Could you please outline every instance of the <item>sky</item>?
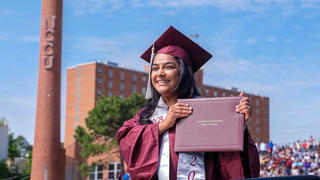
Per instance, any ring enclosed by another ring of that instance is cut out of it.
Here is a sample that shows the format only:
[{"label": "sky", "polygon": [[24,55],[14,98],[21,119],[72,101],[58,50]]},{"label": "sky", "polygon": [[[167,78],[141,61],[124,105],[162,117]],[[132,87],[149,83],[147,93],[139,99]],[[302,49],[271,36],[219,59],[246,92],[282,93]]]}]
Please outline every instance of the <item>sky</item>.
[{"label": "sky", "polygon": [[[281,144],[306,139],[311,135],[320,140],[320,120],[319,116],[320,108],[320,0],[172,0],[168,1],[162,0],[63,0],[63,22],[62,61],[61,134],[63,142],[65,118],[66,68],[79,64],[99,60],[117,62],[121,66],[143,72],[146,63],[138,57],[171,25],[187,35],[199,34],[198,38],[194,40],[213,54],[213,58],[204,66],[204,84],[225,88],[232,86],[252,94],[256,94],[270,98],[270,136],[273,141]],[[23,135],[33,145],[36,107],[39,54],[39,42],[41,11],[41,0],[11,0],[1,2],[0,12],[0,116],[7,119],[10,129],[15,135]]]}]

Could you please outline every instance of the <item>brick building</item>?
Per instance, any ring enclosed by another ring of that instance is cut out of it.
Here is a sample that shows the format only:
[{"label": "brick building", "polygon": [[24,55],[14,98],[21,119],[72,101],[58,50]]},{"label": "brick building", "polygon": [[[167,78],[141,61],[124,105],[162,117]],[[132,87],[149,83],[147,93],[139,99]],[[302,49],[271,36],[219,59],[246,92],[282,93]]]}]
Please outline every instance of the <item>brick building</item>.
[{"label": "brick building", "polygon": [[[76,169],[81,160],[79,152],[80,148],[75,142],[73,136],[76,128],[78,125],[85,127],[85,118],[87,117],[87,113],[93,108],[100,95],[112,97],[113,96],[119,96],[123,98],[127,98],[133,93],[145,94],[148,78],[147,68],[145,68],[145,72],[141,72],[119,67],[117,63],[107,62],[106,63],[94,62],[90,63],[82,64],[67,69],[66,121],[65,132],[65,140],[64,145],[66,152],[66,179],[81,179],[79,173]],[[250,94],[246,94],[249,98],[254,110],[248,124],[252,137],[256,142],[267,141],[269,140],[269,98]],[[203,84],[203,70],[199,70],[195,75],[195,79],[203,97],[211,97],[238,96],[240,92],[235,88],[225,89]],[[113,179],[120,170],[120,161],[118,155],[109,156],[107,168],[103,169],[102,166],[96,166],[95,170],[90,175],[90,179]]]}]

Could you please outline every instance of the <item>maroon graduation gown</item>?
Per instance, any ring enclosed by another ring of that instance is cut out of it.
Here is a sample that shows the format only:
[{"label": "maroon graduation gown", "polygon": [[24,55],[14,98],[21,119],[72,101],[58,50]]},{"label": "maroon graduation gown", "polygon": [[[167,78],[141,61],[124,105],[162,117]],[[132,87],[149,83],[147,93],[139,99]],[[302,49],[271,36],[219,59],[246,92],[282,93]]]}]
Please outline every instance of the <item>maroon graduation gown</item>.
[{"label": "maroon graduation gown", "polygon": [[[140,110],[135,117],[125,122],[123,126],[119,130],[117,134],[117,140],[120,145],[120,152],[127,164],[130,177],[134,180],[139,179],[157,179],[157,172],[159,157],[159,151],[161,143],[161,135],[159,138],[158,129],[158,124],[156,123],[148,125],[140,125],[138,121],[140,117],[139,115],[142,110]],[[244,145],[244,151],[240,152],[206,152],[204,156],[205,160],[206,180],[232,179],[236,179],[254,177],[258,177],[260,171],[259,156],[255,145],[247,129],[245,130]],[[175,180],[177,176],[178,153],[174,153],[175,129],[171,128],[169,131],[170,155],[170,180]]]}]

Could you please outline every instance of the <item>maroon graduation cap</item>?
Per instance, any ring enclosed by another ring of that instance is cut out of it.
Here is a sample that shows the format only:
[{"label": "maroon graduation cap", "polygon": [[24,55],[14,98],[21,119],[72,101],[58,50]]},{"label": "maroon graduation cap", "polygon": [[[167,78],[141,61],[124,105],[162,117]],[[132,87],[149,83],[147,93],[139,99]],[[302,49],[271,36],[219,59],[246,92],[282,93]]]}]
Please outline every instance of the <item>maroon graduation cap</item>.
[{"label": "maroon graduation cap", "polygon": [[206,63],[212,56],[211,54],[194,42],[189,38],[174,28],[174,27],[170,26],[154,43],[154,44],[149,47],[140,57],[149,63],[150,63],[151,56],[152,52],[152,48],[154,45],[154,53],[157,54],[157,53],[168,54],[175,56],[181,59],[187,63],[191,68],[194,73],[203,66],[202,65]]}]

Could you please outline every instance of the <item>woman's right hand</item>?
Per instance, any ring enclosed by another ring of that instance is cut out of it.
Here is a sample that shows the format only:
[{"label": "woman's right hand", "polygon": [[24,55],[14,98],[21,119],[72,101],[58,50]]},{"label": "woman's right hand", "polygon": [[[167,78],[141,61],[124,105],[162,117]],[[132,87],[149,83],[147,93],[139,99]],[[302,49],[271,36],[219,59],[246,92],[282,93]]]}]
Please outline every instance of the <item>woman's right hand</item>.
[{"label": "woman's right hand", "polygon": [[192,114],[192,108],[187,104],[181,103],[177,103],[175,104],[170,106],[166,117],[163,121],[159,123],[159,134],[161,134],[167,130],[175,125],[177,119],[180,118],[184,118]]}]

